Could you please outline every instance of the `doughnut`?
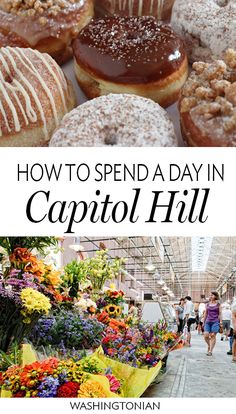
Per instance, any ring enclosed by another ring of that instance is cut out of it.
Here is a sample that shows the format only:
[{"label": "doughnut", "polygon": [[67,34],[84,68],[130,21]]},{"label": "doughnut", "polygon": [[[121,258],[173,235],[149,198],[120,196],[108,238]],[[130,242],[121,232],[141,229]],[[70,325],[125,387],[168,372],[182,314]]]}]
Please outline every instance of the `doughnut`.
[{"label": "doughnut", "polygon": [[193,65],[193,71],[183,88],[179,104],[180,110],[181,125],[183,136],[189,146],[225,147],[232,147],[236,146],[236,50],[228,49],[223,60],[217,60],[211,63],[203,62],[195,62]]},{"label": "doughnut", "polygon": [[96,98],[81,105],[65,116],[59,128],[54,132],[49,145],[51,147],[75,147],[79,146],[83,147],[120,146],[120,147],[127,146],[161,146],[166,147],[179,145],[178,144],[173,125],[168,117],[167,112],[156,103],[149,99],[133,95],[125,94],[112,94]]},{"label": "doughnut", "polygon": [[40,53],[36,50],[27,48],[22,48],[2,47],[0,50],[0,146],[14,147],[29,146],[45,146],[48,142],[53,132],[58,125],[65,114],[75,107],[75,98],[72,86],[66,79],[62,71],[55,61],[49,55]]},{"label": "doughnut", "polygon": [[186,80],[188,72],[188,66],[186,54],[182,42],[174,33],[169,26],[159,23],[152,17],[113,17],[103,18],[91,21],[80,33],[72,45],[75,59],[75,72],[78,83],[89,99],[110,93],[129,93],[151,98],[165,108],[178,100],[180,90]]},{"label": "doughnut", "polygon": [[199,61],[203,61],[208,62],[212,59],[222,59],[226,51],[229,47],[236,48],[236,0],[176,0],[173,8],[171,22],[173,28],[176,32],[185,42],[188,55],[190,62]]},{"label": "doughnut", "polygon": [[98,16],[102,17],[107,16],[117,15],[122,16],[152,16],[159,20],[170,20],[171,12],[174,1],[175,0],[114,0],[95,0],[95,10]]},{"label": "doughnut", "polygon": [[0,0],[0,47],[10,46],[15,47],[31,48],[50,54],[60,65],[72,57],[71,43],[78,33],[89,21],[93,15],[93,0]]}]

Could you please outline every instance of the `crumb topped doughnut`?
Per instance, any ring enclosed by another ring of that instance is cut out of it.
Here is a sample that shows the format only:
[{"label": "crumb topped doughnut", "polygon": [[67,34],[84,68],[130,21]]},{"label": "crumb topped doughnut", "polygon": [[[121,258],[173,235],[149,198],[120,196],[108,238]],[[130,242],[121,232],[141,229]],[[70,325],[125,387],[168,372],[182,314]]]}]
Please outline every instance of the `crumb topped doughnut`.
[{"label": "crumb topped doughnut", "polygon": [[42,52],[47,52],[60,63],[64,62],[72,56],[71,43],[78,33],[89,21],[93,15],[93,0],[0,0],[0,47],[4,46],[29,47],[37,49]]},{"label": "crumb topped doughnut", "polygon": [[78,107],[65,116],[60,126],[55,132],[50,142],[50,147],[105,146],[161,146],[166,147],[178,145],[173,125],[164,109],[154,102],[145,98],[132,95],[110,94],[87,102]]},{"label": "crumb topped doughnut", "polygon": [[78,82],[89,98],[95,97],[109,93],[131,93],[151,98],[163,106],[168,106],[178,99],[179,92],[187,77],[188,67],[186,55],[182,41],[176,36],[169,26],[159,23],[152,17],[110,17],[91,21],[82,31],[73,43],[73,48],[75,59],[75,71]]},{"label": "crumb topped doughnut", "polygon": [[203,61],[209,61],[213,58],[222,59],[226,50],[230,47],[236,49],[236,0],[176,0],[173,9],[171,23],[173,28],[185,41],[190,61],[192,62],[200,60]]},{"label": "crumb topped doughnut", "polygon": [[43,54],[33,49],[15,48],[8,47],[6,48],[0,48],[0,146],[43,146],[47,144],[53,132],[60,122],[64,115],[72,109],[75,105],[75,99],[73,90],[71,85],[66,79],[62,71],[55,61],[48,54]]},{"label": "crumb topped doughnut", "polygon": [[193,64],[193,71],[190,76],[183,89],[180,101],[180,110],[182,131],[185,139],[190,146],[236,146],[236,51],[229,49],[226,53],[224,60],[218,60],[212,63],[197,62]]}]

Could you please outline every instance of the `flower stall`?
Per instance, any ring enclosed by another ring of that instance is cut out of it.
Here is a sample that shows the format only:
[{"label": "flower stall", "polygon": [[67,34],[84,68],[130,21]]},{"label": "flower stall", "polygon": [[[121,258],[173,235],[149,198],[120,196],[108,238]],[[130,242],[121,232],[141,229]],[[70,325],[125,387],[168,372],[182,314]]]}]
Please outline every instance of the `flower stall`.
[{"label": "flower stall", "polygon": [[125,263],[124,259],[111,259],[107,250],[99,250],[94,257],[79,261],[73,260],[59,270],[51,263],[47,263],[44,259],[45,250],[50,246],[57,249],[57,239],[51,238],[0,238],[2,271],[0,281],[0,385],[2,397],[61,398],[140,397],[160,372],[163,360],[171,349],[175,347],[179,340],[177,335],[168,331],[164,323],[147,324],[140,319],[124,315],[123,308],[126,301],[125,292],[117,288],[115,282]]}]

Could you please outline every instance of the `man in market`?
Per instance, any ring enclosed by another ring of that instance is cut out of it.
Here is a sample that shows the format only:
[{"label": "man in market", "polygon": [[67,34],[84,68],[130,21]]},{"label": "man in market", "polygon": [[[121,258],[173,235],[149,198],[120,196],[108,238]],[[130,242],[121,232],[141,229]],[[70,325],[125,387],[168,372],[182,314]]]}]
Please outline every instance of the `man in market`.
[{"label": "man in market", "polygon": [[185,324],[187,327],[188,332],[187,337],[186,345],[191,346],[191,325],[195,323],[196,322],[196,318],[195,314],[194,305],[190,296],[186,296],[184,299],[185,303],[184,308],[184,312]]}]

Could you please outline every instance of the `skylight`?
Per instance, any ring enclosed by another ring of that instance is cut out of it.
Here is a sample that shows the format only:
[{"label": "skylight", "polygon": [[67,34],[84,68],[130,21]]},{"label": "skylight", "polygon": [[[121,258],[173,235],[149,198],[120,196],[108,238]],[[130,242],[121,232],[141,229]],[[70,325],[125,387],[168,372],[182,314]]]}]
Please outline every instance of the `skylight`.
[{"label": "skylight", "polygon": [[205,272],[210,254],[212,243],[213,238],[211,237],[192,237],[191,240],[191,245],[192,267],[192,272]]}]

